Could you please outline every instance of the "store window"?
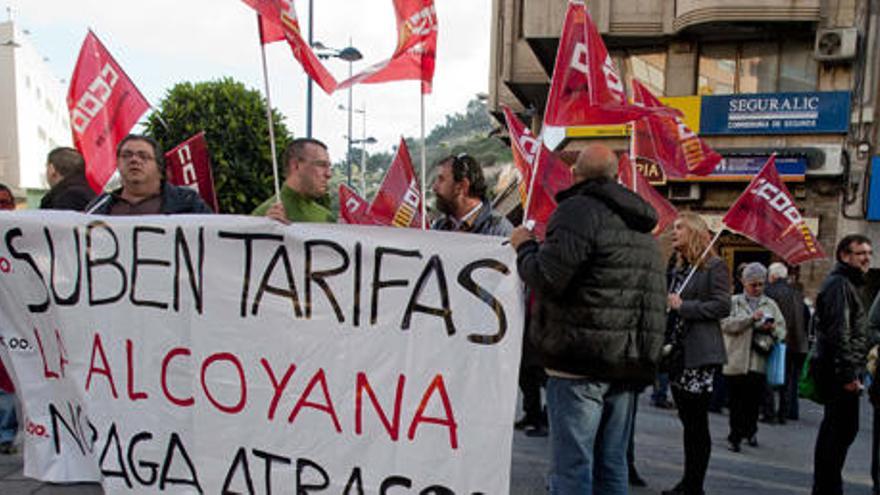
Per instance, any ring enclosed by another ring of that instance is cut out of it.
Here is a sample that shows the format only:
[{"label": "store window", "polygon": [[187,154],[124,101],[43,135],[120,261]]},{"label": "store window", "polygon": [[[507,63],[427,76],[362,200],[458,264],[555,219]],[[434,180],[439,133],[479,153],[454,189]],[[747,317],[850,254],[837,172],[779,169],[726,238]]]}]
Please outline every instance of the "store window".
[{"label": "store window", "polygon": [[816,91],[818,79],[818,65],[812,57],[812,44],[807,40],[783,40],[785,41],[732,43],[726,44],[706,44],[701,47],[698,76],[698,94],[717,94]]},{"label": "store window", "polygon": [[666,51],[652,51],[648,52],[638,51],[614,51],[610,54],[625,84],[627,94],[631,96],[632,79],[636,78],[652,92],[655,96],[659,97],[665,94]]}]

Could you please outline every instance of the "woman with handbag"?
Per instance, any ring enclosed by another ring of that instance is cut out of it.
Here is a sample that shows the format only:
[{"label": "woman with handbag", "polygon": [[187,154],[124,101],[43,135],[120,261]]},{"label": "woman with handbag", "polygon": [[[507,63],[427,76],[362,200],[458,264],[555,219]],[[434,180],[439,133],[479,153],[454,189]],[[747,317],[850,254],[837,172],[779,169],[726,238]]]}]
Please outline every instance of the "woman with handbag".
[{"label": "woman with handbag", "polygon": [[767,270],[761,263],[750,263],[744,268],[741,279],[743,292],[732,296],[730,316],[724,319],[721,324],[727,356],[727,363],[722,370],[728,382],[730,405],[728,447],[731,451],[740,452],[743,439],[752,447],[757,447],[758,416],[765,389],[767,360],[775,344],[782,341],[786,336],[785,322],[778,305],[764,293]]},{"label": "woman with handbag", "polygon": [[685,464],[684,474],[680,482],[670,490],[662,491],[663,495],[703,495],[703,485],[711,451],[708,411],[714,376],[726,359],[719,321],[728,315],[730,310],[730,278],[726,265],[710,248],[711,234],[704,220],[694,212],[682,212],[674,223],[672,242],[675,254],[674,266],[670,273],[668,303],[668,343],[664,350],[670,356],[680,356],[679,366],[670,365],[670,382],[684,432],[683,436]]}]

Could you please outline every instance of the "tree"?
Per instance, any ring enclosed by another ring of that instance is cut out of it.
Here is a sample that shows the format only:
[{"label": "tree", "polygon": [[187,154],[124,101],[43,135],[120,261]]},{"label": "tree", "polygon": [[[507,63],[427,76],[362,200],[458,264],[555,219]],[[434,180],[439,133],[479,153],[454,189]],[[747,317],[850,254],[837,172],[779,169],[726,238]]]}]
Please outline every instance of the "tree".
[{"label": "tree", "polygon": [[[220,210],[225,213],[247,214],[268,197],[274,194],[272,159],[266,115],[266,103],[258,91],[248,89],[241,83],[228,77],[219,80],[195,83],[187,82],[177,84],[168,91],[158,106],[158,113],[167,124],[167,128],[161,123],[156,111],[147,118],[147,133],[157,139],[166,151],[204,129],[209,149]],[[279,156],[292,138],[283,121],[283,117],[277,110],[272,109],[277,150]],[[279,162],[279,173],[284,175],[284,164]]]}]

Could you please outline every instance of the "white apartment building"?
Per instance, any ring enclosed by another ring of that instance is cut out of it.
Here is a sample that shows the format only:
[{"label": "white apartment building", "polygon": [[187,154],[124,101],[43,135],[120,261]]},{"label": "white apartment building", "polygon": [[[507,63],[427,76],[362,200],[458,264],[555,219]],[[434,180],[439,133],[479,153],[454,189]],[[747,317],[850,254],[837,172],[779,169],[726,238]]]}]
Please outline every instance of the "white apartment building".
[{"label": "white apartment building", "polygon": [[42,57],[24,33],[16,27],[14,21],[0,22],[0,182],[12,188],[17,198],[33,205],[47,188],[45,176],[45,159],[50,150],[58,146],[72,146],[72,139],[66,102],[66,89],[60,80],[52,73]]}]

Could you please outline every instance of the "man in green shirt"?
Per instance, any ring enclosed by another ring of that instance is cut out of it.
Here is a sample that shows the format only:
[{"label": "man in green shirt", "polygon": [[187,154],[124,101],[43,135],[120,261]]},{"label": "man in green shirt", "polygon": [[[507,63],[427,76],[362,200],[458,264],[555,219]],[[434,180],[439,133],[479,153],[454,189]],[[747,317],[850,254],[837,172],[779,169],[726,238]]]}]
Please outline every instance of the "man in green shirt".
[{"label": "man in green shirt", "polygon": [[286,179],[280,191],[280,202],[273,196],[265,201],[251,213],[256,216],[266,216],[287,224],[291,222],[309,222],[336,223],[336,216],[331,209],[331,202],[328,190],[328,183],[332,173],[327,146],[319,140],[310,138],[294,139],[282,155],[282,161],[287,170]]}]

